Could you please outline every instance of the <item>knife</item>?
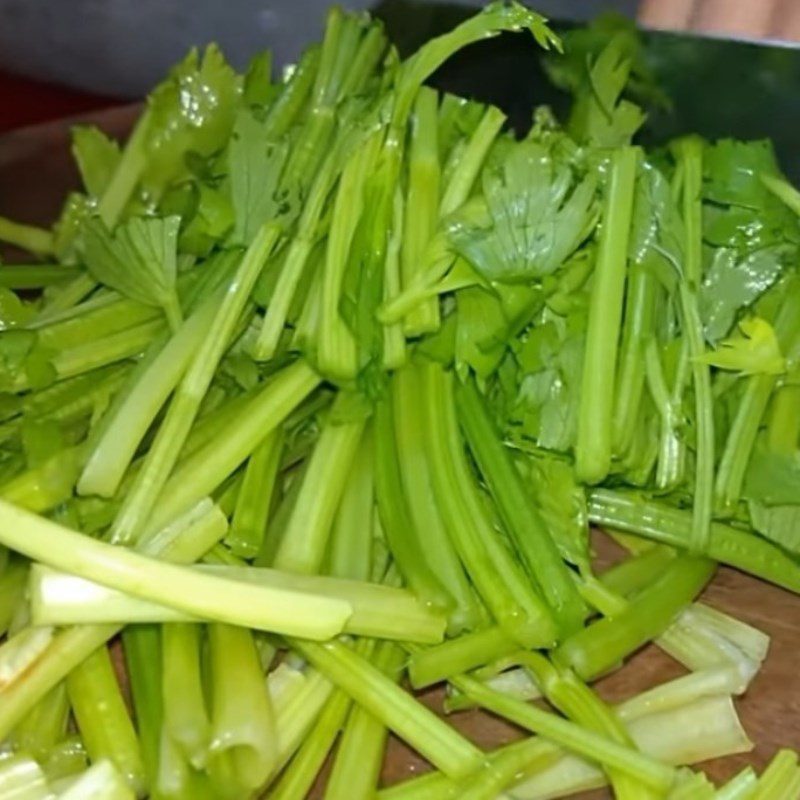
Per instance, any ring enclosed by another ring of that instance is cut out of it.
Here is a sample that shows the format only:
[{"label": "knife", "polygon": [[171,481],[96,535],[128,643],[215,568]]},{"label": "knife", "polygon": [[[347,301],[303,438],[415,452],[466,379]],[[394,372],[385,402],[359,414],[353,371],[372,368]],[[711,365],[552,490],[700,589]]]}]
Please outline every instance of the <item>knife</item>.
[{"label": "knife", "polygon": [[[656,144],[692,131],[707,138],[772,139],[782,168],[793,181],[800,182],[800,148],[797,144],[797,132],[800,128],[800,46],[796,43],[735,40],[695,34],[643,31],[647,57],[656,78],[673,102],[673,109],[652,111],[642,135],[648,144]],[[551,105],[557,114],[565,109],[569,99],[550,84],[541,66],[542,52],[527,36],[507,35],[473,45],[446,64],[434,78],[436,87],[498,105],[508,114],[512,126],[522,130],[529,124],[532,107],[542,104]],[[375,10],[385,21],[390,37],[406,55],[429,38],[445,31],[475,11],[462,6],[411,2],[407,0],[387,0]],[[566,30],[575,22],[555,19],[550,22],[556,30]]]}]

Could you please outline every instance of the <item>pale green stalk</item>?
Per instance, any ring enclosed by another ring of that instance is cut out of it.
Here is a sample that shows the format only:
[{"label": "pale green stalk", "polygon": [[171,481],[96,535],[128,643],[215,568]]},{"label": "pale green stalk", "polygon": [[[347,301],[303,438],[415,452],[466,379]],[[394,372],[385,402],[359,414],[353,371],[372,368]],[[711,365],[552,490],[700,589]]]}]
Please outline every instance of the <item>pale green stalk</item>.
[{"label": "pale green stalk", "polygon": [[214,783],[239,787],[243,796],[247,796],[263,784],[274,768],[278,759],[277,731],[273,706],[251,632],[242,628],[212,623],[209,627],[209,659],[211,678],[211,724],[208,769]]},{"label": "pale green stalk", "polygon": [[269,433],[256,448],[248,460],[241,486],[238,493],[229,531],[225,541],[235,555],[245,558],[254,558],[260,550],[266,527],[284,443],[284,432],[280,427]]},{"label": "pale green stalk", "polygon": [[[318,572],[322,564],[335,515],[364,429],[365,418],[352,421],[327,420],[311,456],[294,510],[287,526],[275,557],[274,565],[276,569],[299,573],[312,574]],[[335,417],[339,403],[346,402],[341,394],[330,413]]]},{"label": "pale green stalk", "polygon": [[639,150],[633,147],[622,147],[612,152],[609,181],[604,207],[604,216],[590,301],[581,387],[577,437],[575,448],[577,477],[585,483],[598,483],[606,477],[610,468],[612,451],[612,426],[617,359],[627,267],[627,257]]},{"label": "pale green stalk", "polygon": [[319,378],[304,361],[297,361],[284,369],[253,396],[243,401],[236,414],[227,417],[208,431],[210,438],[180,462],[170,478],[160,490],[145,533],[163,528],[205,496],[213,492],[247,457],[264,437],[277,427],[319,383]]},{"label": "pale green stalk", "polygon": [[66,684],[71,707],[90,760],[95,764],[107,758],[118,770],[128,785],[137,793],[143,792],[146,784],[142,756],[137,737],[116,677],[107,647],[101,647],[69,673]]},{"label": "pale green stalk", "polygon": [[112,540],[118,543],[133,543],[141,536],[153,514],[154,504],[174,468],[222,356],[248,300],[254,284],[281,237],[279,226],[267,223],[259,231],[245,254],[209,328],[209,333],[198,349],[173,397],[164,420],[144,463],[124,501],[113,527]]},{"label": "pale green stalk", "polygon": [[162,668],[163,730],[192,766],[196,769],[202,769],[206,763],[211,737],[211,727],[204,696],[203,678],[201,672],[201,629],[199,625],[183,623],[162,625]]},{"label": "pale green stalk", "polygon": [[111,497],[116,493],[141,441],[162,406],[176,385],[211,323],[217,303],[209,301],[184,322],[179,331],[173,335],[157,356],[151,362],[105,427],[104,433],[89,456],[77,485],[79,494]]}]

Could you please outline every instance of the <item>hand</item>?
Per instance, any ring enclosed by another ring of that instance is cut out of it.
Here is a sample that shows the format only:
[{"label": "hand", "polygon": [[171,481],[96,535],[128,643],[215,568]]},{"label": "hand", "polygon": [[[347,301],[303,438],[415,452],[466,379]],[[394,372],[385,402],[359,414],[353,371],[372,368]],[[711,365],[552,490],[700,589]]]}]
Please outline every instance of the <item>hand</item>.
[{"label": "hand", "polygon": [[639,20],[644,26],[663,29],[686,30],[756,38],[768,38],[788,40],[800,40],[800,4],[795,0],[642,0],[639,12]]}]

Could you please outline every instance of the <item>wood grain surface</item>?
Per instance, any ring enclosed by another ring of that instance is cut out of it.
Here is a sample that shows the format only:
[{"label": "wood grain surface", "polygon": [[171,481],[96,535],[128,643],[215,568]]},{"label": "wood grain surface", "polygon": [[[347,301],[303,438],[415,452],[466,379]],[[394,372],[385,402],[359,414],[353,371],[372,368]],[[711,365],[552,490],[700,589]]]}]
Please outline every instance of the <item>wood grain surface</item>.
[{"label": "wood grain surface", "polygon": [[[746,729],[755,746],[752,753],[719,760],[702,766],[717,780],[730,776],[747,763],[761,769],[781,745],[800,750],[800,682],[797,663],[800,650],[800,597],[723,567],[705,593],[703,600],[760,628],[772,637],[771,650],[764,666],[747,694],[736,703]],[[56,216],[66,192],[77,185],[77,175],[69,157],[68,130],[72,120],[19,131],[0,138],[0,214],[10,214],[23,221],[46,224]],[[599,682],[598,689],[607,700],[617,702],[682,673],[682,668],[652,645],[634,656],[623,669]],[[492,748],[522,736],[520,730],[483,712],[467,711],[449,717],[453,724],[481,747]],[[387,785],[425,771],[428,765],[398,741],[390,741],[383,777]],[[139,108],[131,105],[92,115],[91,120],[116,136],[126,133]],[[594,539],[600,567],[609,565],[620,555],[607,538],[597,534]],[[424,694],[424,701],[439,712],[443,692],[438,689]],[[583,800],[610,797],[603,791],[582,795]]]}]

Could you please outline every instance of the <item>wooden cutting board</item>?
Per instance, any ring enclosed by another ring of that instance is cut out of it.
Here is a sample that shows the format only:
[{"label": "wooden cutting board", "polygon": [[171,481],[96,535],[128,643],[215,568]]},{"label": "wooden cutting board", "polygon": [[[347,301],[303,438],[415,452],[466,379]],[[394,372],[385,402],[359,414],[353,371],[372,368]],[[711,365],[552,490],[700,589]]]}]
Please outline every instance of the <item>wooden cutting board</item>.
[{"label": "wooden cutting board", "polygon": [[[722,759],[702,765],[714,780],[729,778],[748,763],[761,770],[780,746],[800,750],[800,666],[800,597],[723,567],[702,597],[709,605],[738,617],[768,633],[773,640],[765,665],[746,695],[736,703],[745,728],[755,745],[752,753]],[[114,136],[126,134],[140,107],[127,105],[73,120],[20,130],[0,138],[0,214],[30,223],[50,223],[57,215],[66,192],[78,186],[78,177],[69,154],[68,127],[76,122],[93,122]],[[683,668],[652,645],[636,655],[623,669],[599,682],[596,686],[603,697],[614,703],[681,674]],[[483,712],[469,711],[452,715],[449,720],[482,748],[492,748],[522,736],[520,730]],[[384,771],[386,785],[426,771],[426,763],[395,739],[390,743]],[[619,557],[619,552],[607,537],[594,537],[599,566],[607,566]],[[424,694],[424,701],[439,712],[443,692],[438,689]],[[610,797],[605,791],[583,795],[584,800]]]}]

